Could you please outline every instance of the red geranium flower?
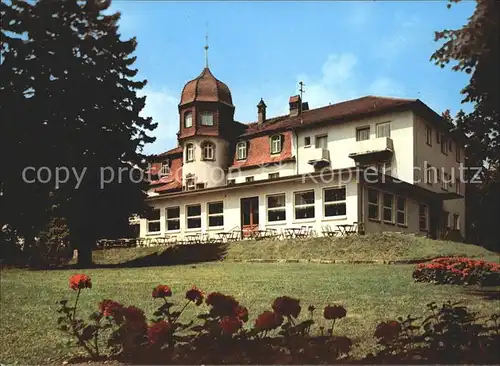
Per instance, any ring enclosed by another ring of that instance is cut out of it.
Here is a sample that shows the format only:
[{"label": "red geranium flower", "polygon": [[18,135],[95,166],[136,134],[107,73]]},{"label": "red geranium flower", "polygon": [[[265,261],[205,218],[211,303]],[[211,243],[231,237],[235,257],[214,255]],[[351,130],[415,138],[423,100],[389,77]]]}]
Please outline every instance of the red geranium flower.
[{"label": "red geranium flower", "polygon": [[236,307],[235,312],[236,317],[244,322],[247,322],[248,320],[248,309],[245,307],[240,305]]},{"label": "red geranium flower", "polygon": [[146,316],[142,310],[134,306],[129,306],[122,309],[121,312],[125,320],[126,325],[136,330],[141,330],[146,328]]},{"label": "red geranium flower", "polygon": [[234,317],[226,316],[221,320],[219,324],[224,334],[233,334],[237,332],[242,327],[242,323],[240,319]]},{"label": "red geranium flower", "polygon": [[192,289],[188,290],[186,293],[185,297],[190,301],[194,302],[197,306],[201,305],[202,302],[204,297],[203,292],[194,286],[193,285]]},{"label": "red geranium flower", "polygon": [[121,321],[123,317],[121,313],[123,306],[119,303],[115,301],[107,299],[106,299],[99,303],[99,307],[100,311],[103,315],[107,317],[108,316],[113,317],[116,321],[120,322]]},{"label": "red geranium flower", "polygon": [[265,330],[270,330],[274,329],[278,327],[282,324],[283,320],[283,318],[281,315],[271,311],[264,311],[263,313],[259,315],[255,321],[254,327],[258,330],[260,331]]},{"label": "red geranium flower", "polygon": [[170,323],[162,319],[161,321],[154,323],[148,327],[148,339],[150,343],[155,344],[160,343],[164,343],[169,337],[171,333],[172,327]]},{"label": "red geranium flower", "polygon": [[402,328],[400,323],[396,321],[389,321],[387,322],[383,322],[377,325],[376,330],[374,336],[379,339],[379,343],[387,343],[392,340],[401,332]]},{"label": "red geranium flower", "polygon": [[159,285],[155,287],[152,292],[152,297],[155,298],[161,298],[168,297],[172,296],[172,292],[169,286],[165,285]]},{"label": "red geranium flower", "polygon": [[277,313],[283,316],[287,317],[291,316],[295,318],[300,314],[301,308],[299,304],[299,300],[287,296],[283,296],[275,299],[272,305],[273,310]]},{"label": "red geranium flower", "polygon": [[69,287],[74,290],[78,290],[86,288],[90,288],[92,287],[91,278],[84,274],[75,274],[69,278]]},{"label": "red geranium flower", "polygon": [[344,318],[346,315],[346,310],[343,306],[339,306],[335,305],[336,306],[329,306],[331,305],[324,307],[324,316],[326,320],[339,319]]},{"label": "red geranium flower", "polygon": [[206,300],[206,304],[213,307],[210,311],[211,315],[216,316],[231,316],[235,315],[235,312],[240,303],[232,297],[218,292],[212,292],[207,296]]}]

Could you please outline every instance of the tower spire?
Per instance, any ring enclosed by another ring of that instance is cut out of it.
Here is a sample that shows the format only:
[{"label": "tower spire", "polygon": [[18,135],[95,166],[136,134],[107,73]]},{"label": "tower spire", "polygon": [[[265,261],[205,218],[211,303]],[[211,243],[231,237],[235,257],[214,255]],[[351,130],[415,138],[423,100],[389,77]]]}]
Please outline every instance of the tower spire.
[{"label": "tower spire", "polygon": [[208,22],[206,22],[206,32],[205,36],[206,42],[204,49],[205,49],[205,67],[208,68],[208,48],[209,50],[208,41]]}]

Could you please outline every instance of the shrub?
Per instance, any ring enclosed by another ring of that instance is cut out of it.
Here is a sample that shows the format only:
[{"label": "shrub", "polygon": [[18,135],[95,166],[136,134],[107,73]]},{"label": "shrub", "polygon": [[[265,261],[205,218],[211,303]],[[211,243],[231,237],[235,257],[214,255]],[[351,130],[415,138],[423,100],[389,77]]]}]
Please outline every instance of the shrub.
[{"label": "shrub", "polygon": [[419,264],[412,274],[415,281],[436,283],[437,284],[453,284],[472,285],[491,286],[500,285],[500,268],[499,264],[486,262],[481,260],[475,260],[467,258],[455,257],[445,257],[435,259],[427,264]]}]

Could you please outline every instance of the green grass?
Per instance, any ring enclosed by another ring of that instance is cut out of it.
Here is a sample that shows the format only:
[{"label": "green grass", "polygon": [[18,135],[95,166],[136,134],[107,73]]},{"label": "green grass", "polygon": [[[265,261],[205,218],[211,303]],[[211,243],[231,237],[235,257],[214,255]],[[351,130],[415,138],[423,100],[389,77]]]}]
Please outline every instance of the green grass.
[{"label": "green grass", "polygon": [[[224,260],[229,261],[237,261],[254,259],[267,260],[324,260],[328,261],[337,260],[360,261],[414,261],[430,259],[441,256],[464,256],[498,262],[500,258],[498,254],[489,251],[479,246],[448,241],[439,241],[413,235],[405,235],[394,233],[381,233],[362,236],[355,236],[348,238],[317,238],[305,240],[261,241],[244,241],[228,244]],[[149,248],[109,249],[94,251],[94,262],[100,264],[114,264],[125,263],[148,255],[153,258],[157,255],[165,254],[164,258],[171,258],[175,253],[165,253],[165,247],[151,247]],[[157,257],[158,260],[161,264],[161,258]],[[192,251],[199,251],[198,247]]]},{"label": "green grass", "polygon": [[[361,356],[373,348],[373,332],[378,321],[402,315],[424,313],[426,303],[433,301],[440,303],[447,300],[462,301],[483,315],[490,315],[499,309],[500,301],[487,299],[469,289],[458,286],[414,283],[411,278],[413,265],[343,265],[272,263],[237,263],[218,262],[205,264],[163,267],[107,269],[91,269],[83,271],[92,277],[93,289],[84,291],[81,301],[82,313],[87,314],[96,309],[97,303],[104,298],[111,298],[126,304],[134,304],[144,309],[150,317],[157,303],[150,296],[152,287],[158,284],[168,284],[173,288],[175,301],[182,304],[185,290],[195,284],[206,291],[221,291],[233,295],[250,310],[250,325],[261,311],[269,308],[273,299],[284,294],[300,298],[303,311],[300,317],[307,318],[307,305],[314,304],[317,308],[315,319],[322,325],[321,312],[325,305],[334,303],[343,304],[348,310],[347,318],[337,322],[335,333],[352,337],[356,343],[363,342],[355,351],[356,355]],[[74,293],[68,289],[68,278],[75,270],[31,271],[13,269],[1,271],[0,362],[26,364],[61,363],[61,359],[75,351],[64,346],[64,338],[56,328],[56,300],[66,297],[74,299]],[[185,319],[203,308],[189,307]]]}]

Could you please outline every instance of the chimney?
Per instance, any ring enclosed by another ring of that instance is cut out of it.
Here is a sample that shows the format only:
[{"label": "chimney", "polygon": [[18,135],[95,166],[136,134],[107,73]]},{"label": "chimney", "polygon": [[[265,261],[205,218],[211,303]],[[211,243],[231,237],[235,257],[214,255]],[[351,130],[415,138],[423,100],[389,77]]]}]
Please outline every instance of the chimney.
[{"label": "chimney", "polygon": [[258,123],[259,125],[265,122],[266,120],[266,107],[267,107],[262,98],[261,99],[257,106],[258,110]]},{"label": "chimney", "polygon": [[308,102],[303,102],[302,105],[302,111],[308,111],[309,109],[309,107]]},{"label": "chimney", "polygon": [[295,96],[290,97],[289,102],[290,112],[290,116],[292,117],[297,116],[301,113],[302,109],[302,105],[301,98],[299,95],[295,95]]}]

